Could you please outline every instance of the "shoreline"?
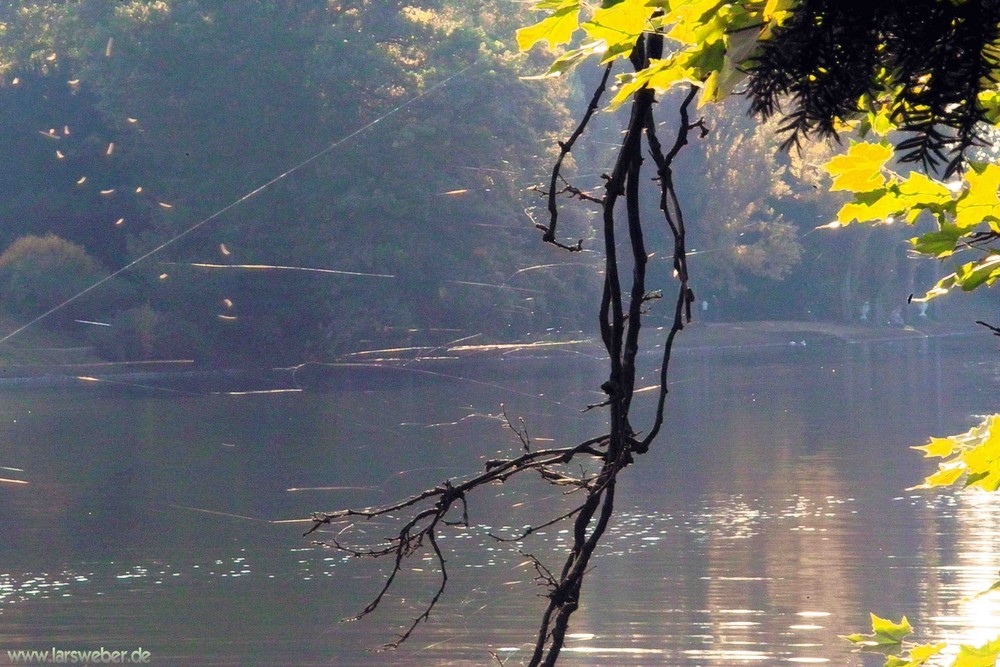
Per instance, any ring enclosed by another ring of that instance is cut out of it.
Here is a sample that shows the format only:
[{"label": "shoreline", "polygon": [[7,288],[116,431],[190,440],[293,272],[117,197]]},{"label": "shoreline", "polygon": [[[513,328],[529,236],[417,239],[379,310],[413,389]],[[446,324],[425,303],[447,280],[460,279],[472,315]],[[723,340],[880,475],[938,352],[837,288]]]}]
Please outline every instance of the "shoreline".
[{"label": "shoreline", "polygon": [[[81,360],[68,363],[0,363],[0,389],[100,386],[184,391],[185,387],[218,386],[221,393],[242,393],[232,388],[268,386],[268,391],[298,391],[303,387],[352,386],[354,376],[361,374],[371,378],[390,372],[395,380],[401,378],[400,371],[412,371],[411,375],[445,372],[451,367],[469,364],[486,367],[505,362],[542,362],[581,357],[597,361],[603,359],[603,349],[595,337],[567,341],[552,340],[523,344],[504,344],[416,349],[405,354],[390,350],[345,355],[327,362],[308,362],[292,367],[249,367],[215,368],[199,366],[192,360],[172,360],[111,362],[86,359],[87,348],[34,348],[32,352],[58,351],[53,356],[63,362],[65,353],[75,352]],[[751,322],[696,322],[688,325],[677,339],[674,352],[743,351],[790,346],[820,346],[866,344],[953,337],[993,336],[989,330],[974,324],[956,327],[952,324],[928,322],[923,326],[879,327],[829,322],[755,321]],[[162,387],[141,384],[149,381],[168,382]]]}]

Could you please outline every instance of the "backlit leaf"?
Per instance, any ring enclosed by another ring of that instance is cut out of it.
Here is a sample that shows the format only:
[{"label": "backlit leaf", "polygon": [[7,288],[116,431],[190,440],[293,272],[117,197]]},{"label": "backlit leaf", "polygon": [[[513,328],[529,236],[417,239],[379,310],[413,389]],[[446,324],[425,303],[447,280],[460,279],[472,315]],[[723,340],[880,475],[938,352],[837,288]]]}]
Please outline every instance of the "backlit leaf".
[{"label": "backlit leaf", "polygon": [[656,8],[648,5],[644,2],[633,1],[621,1],[610,7],[598,9],[590,20],[581,25],[591,40],[606,43],[605,61],[622,54],[627,54],[632,50],[637,39],[647,27],[648,20]]},{"label": "backlit leaf", "polygon": [[924,452],[927,457],[952,457],[938,464],[938,471],[925,479],[924,483],[913,488],[930,488],[952,485],[965,475],[965,487],[978,487],[988,491],[996,491],[1000,486],[1000,415],[989,416],[979,425],[965,433],[945,438],[933,438],[928,445],[914,448]]},{"label": "backlit leaf", "polygon": [[905,615],[898,623],[879,617],[874,614],[870,614],[872,622],[872,627],[876,641],[881,644],[888,644],[899,643],[904,638],[914,632]]},{"label": "backlit leaf", "polygon": [[860,646],[882,646],[898,644],[907,636],[912,634],[913,630],[905,615],[898,623],[879,617],[871,612],[872,634],[864,634],[856,633],[851,635],[841,636],[841,638]]},{"label": "backlit leaf", "polygon": [[668,34],[669,38],[682,44],[696,45],[708,41],[717,41],[723,38],[727,27],[724,16],[720,16],[719,12],[731,4],[725,0],[688,0],[681,2],[673,2],[670,11],[664,19],[664,24],[675,26]]},{"label": "backlit leaf", "polygon": [[899,183],[898,190],[901,197],[911,206],[943,206],[953,201],[953,194],[942,182],[932,179],[920,172],[915,171],[910,174],[907,179]]},{"label": "backlit leaf", "polygon": [[594,55],[603,53],[607,49],[605,42],[592,42],[571,50],[567,51],[556,59],[545,73],[540,75],[521,77],[526,80],[535,80],[561,76],[585,60]]},{"label": "backlit leaf", "polygon": [[979,592],[967,599],[972,600],[980,598],[1000,589],[1000,579],[992,584],[989,588]]},{"label": "backlit leaf", "polygon": [[955,225],[946,223],[937,231],[924,234],[909,241],[915,250],[923,254],[932,256],[941,259],[954,253],[960,241],[964,236],[964,232]]},{"label": "backlit leaf", "polygon": [[947,644],[943,643],[919,645],[912,647],[905,656],[889,656],[887,660],[884,664],[884,667],[919,667],[926,664],[931,657],[940,653],[946,648]]},{"label": "backlit leaf", "polygon": [[960,459],[966,466],[968,470],[968,478],[965,486],[974,486],[990,491],[994,491],[1000,488],[1000,429],[991,429],[989,434],[983,442],[961,455]]},{"label": "backlit leaf", "polygon": [[961,645],[957,657],[950,667],[995,667],[997,660],[1000,655],[1000,637],[980,646],[976,647],[965,645]]},{"label": "backlit leaf", "polygon": [[844,204],[838,212],[836,220],[845,226],[854,222],[887,221],[907,208],[906,203],[899,198],[893,189],[880,188],[869,191],[856,193],[854,201]]},{"label": "backlit leaf", "polygon": [[893,155],[893,147],[886,143],[854,143],[845,154],[834,157],[823,167],[833,178],[832,191],[843,190],[854,192],[867,192],[880,189],[886,185],[887,179],[881,170]]},{"label": "backlit leaf", "polygon": [[549,16],[535,24],[515,31],[519,50],[527,51],[540,41],[545,41],[552,47],[570,42],[574,33],[579,26],[578,16],[580,8],[580,0],[563,0],[559,1],[540,2],[533,8],[541,10],[553,10]]},{"label": "backlit leaf", "polygon": [[951,438],[936,438],[932,437],[927,445],[913,447],[912,449],[923,451],[925,458],[934,457],[938,457],[943,458],[951,455],[959,444]]},{"label": "backlit leaf", "polygon": [[974,165],[965,175],[968,186],[963,195],[956,203],[955,223],[959,228],[966,229],[974,227],[988,219],[1000,219],[1000,198],[998,198],[998,188],[1000,188],[1000,166],[992,164],[981,166]]},{"label": "backlit leaf", "polygon": [[791,10],[796,3],[796,0],[767,0],[762,17],[765,22],[773,22],[780,25],[781,22],[791,14]]},{"label": "backlit leaf", "polygon": [[957,269],[955,275],[955,283],[965,291],[971,291],[984,284],[993,284],[1000,276],[1000,254],[993,254],[979,261],[964,264]]},{"label": "backlit leaf", "polygon": [[662,92],[682,82],[696,83],[697,79],[696,73],[676,58],[667,59],[652,59],[650,65],[638,73],[619,76],[620,88],[608,106],[615,108],[624,102],[635,93],[644,88],[648,87],[658,92]]},{"label": "backlit leaf", "polygon": [[947,467],[943,464],[939,464],[943,466],[935,473],[927,477],[922,485],[912,488],[932,488],[942,486],[949,486],[958,480],[966,471],[965,466],[957,466]]}]

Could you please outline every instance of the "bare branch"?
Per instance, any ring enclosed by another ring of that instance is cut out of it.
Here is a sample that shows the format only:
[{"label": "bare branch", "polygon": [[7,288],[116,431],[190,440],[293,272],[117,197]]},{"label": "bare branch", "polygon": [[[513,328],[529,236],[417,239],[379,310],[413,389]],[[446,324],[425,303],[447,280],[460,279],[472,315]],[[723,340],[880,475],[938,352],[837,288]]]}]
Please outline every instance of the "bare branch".
[{"label": "bare branch", "polygon": [[564,160],[586,128],[598,108],[612,70],[613,65],[609,63],[605,69],[600,83],[596,89],[580,122],[569,138],[563,142],[559,142],[560,153],[554,164],[551,175],[547,198],[548,200],[549,222],[547,226],[537,225],[544,232],[543,241],[569,251],[582,251],[582,238],[574,245],[567,245],[556,241],[556,230],[558,215],[558,207],[556,202],[557,192],[556,184],[561,177],[561,169]]},{"label": "bare branch", "polygon": [[489,533],[489,536],[499,542],[518,542],[522,541],[532,534],[563,521],[573,516],[582,509],[582,505],[572,510],[543,523],[526,527],[520,534],[514,537],[505,538]]},{"label": "bare branch", "polygon": [[[656,102],[653,90],[643,89],[634,94],[630,118],[612,171],[605,178],[605,196],[598,198],[567,183],[561,173],[562,164],[594,114],[611,73],[608,66],[579,125],[567,141],[561,143],[547,192],[549,225],[535,225],[544,232],[543,241],[571,251],[582,249],[582,241],[570,246],[556,241],[557,196],[564,195],[601,205],[605,256],[604,277],[599,315],[600,332],[610,365],[608,378],[601,386],[608,399],[583,409],[609,408],[609,432],[571,446],[535,450],[524,419],[513,420],[501,405],[504,425],[515,433],[521,450],[517,456],[488,460],[480,473],[462,481],[450,480],[405,499],[382,506],[314,514],[310,535],[324,525],[393,517],[399,513],[411,515],[386,543],[364,547],[348,547],[338,537],[325,544],[355,556],[393,558],[394,564],[375,597],[355,619],[373,612],[393,585],[405,559],[429,551],[440,567],[440,584],[422,611],[388,649],[400,645],[427,619],[447,588],[445,560],[437,541],[441,529],[469,525],[468,494],[526,472],[535,471],[547,483],[583,496],[578,505],[543,522],[530,525],[511,538],[489,534],[497,542],[521,542],[544,528],[572,520],[572,541],[559,572],[551,570],[535,557],[524,553],[535,568],[535,581],[545,589],[546,607],[541,617],[529,666],[554,665],[562,650],[571,616],[579,606],[581,588],[592,558],[605,533],[614,510],[618,474],[633,462],[633,455],[646,452],[663,424],[669,362],[675,337],[690,320],[694,296],[689,283],[683,213],[674,187],[672,164],[693,130],[708,131],[701,119],[691,123],[688,110],[698,90],[693,86],[679,107],[680,123],[673,145],[665,153],[658,139],[653,114]],[[656,168],[660,209],[673,237],[673,266],[677,287],[672,326],[664,343],[658,400],[651,430],[641,440],[629,421],[634,390],[642,320],[649,302],[662,298],[662,290],[646,290],[646,252],[640,202],[643,162],[643,138]],[[629,59],[637,71],[662,54],[663,37],[655,32],[640,37]],[[619,269],[618,247],[631,254],[631,278],[627,292],[622,289],[623,276]],[[623,233],[617,204],[623,198],[627,238],[618,238]],[[448,521],[448,513],[461,504],[461,520]],[[576,461],[580,470],[567,469]],[[497,663],[505,662],[492,652]]]},{"label": "bare branch", "polygon": [[525,452],[531,452],[531,444],[526,425],[523,418],[519,418],[520,429],[514,426],[506,412],[505,406],[501,403],[501,412],[505,422],[506,426],[516,434],[522,445]]}]

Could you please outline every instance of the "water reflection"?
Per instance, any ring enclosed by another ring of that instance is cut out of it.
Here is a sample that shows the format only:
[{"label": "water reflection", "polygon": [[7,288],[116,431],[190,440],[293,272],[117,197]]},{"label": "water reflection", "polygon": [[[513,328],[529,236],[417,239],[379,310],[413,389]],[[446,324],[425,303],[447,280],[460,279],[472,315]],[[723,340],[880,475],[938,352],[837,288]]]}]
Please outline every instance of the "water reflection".
[{"label": "water reflection", "polygon": [[[936,523],[941,563],[935,568],[935,576],[927,584],[927,598],[933,603],[924,611],[931,626],[924,633],[932,640],[949,642],[950,648],[947,654],[952,657],[960,644],[979,646],[1000,636],[1000,593],[984,593],[1000,579],[1000,554],[996,547],[1000,540],[1000,498],[978,491],[968,491],[943,499]],[[942,657],[939,664],[948,664]]]},{"label": "water reflection", "polygon": [[[0,543],[0,645],[43,649],[60,637],[85,645],[119,641],[151,648],[158,664],[375,664],[370,652],[408,622],[435,583],[434,562],[410,562],[402,588],[376,616],[356,624],[337,622],[359,611],[380,585],[380,567],[302,542],[300,525],[279,522],[337,506],[364,505],[421,489],[519,446],[496,417],[502,402],[510,415],[524,416],[537,440],[559,444],[592,435],[603,426],[598,414],[578,412],[592,398],[580,388],[600,386],[601,366],[561,364],[528,375],[507,362],[473,376],[353,384],[350,391],[167,397],[77,391],[6,394],[0,417],[0,465],[26,485],[0,484],[0,520],[9,538]],[[793,348],[760,355],[688,353],[677,358],[678,388],[670,394],[669,434],[622,479],[617,518],[593,568],[565,655],[566,664],[599,665],[881,664],[881,658],[856,655],[835,635],[866,629],[869,610],[895,618],[907,613],[923,639],[979,644],[1000,630],[1000,611],[993,596],[975,597],[1000,577],[992,547],[1000,541],[1000,507],[987,495],[900,495],[926,474],[924,461],[906,449],[930,435],[966,430],[975,414],[995,409],[995,365],[967,350],[931,344]],[[486,665],[491,649],[512,666],[526,659],[541,602],[532,569],[518,549],[546,558],[567,543],[566,527],[553,527],[522,543],[497,543],[489,534],[513,535],[574,499],[530,481],[511,482],[471,505],[473,526],[442,537],[453,580],[450,594],[413,644],[383,658],[392,665]],[[385,526],[373,523],[360,526],[372,536]]]}]

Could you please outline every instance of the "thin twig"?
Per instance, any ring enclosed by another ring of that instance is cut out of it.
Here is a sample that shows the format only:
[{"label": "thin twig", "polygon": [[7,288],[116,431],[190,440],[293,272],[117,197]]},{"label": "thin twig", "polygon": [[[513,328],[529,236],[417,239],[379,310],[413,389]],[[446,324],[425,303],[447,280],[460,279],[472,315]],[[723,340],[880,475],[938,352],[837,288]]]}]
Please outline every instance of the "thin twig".
[{"label": "thin twig", "polygon": [[561,170],[564,159],[568,156],[576,142],[585,130],[591,119],[598,109],[614,64],[610,63],[605,68],[600,84],[596,88],[588,106],[580,122],[567,140],[559,142],[560,153],[555,162],[551,174],[547,198],[548,202],[549,221],[547,226],[538,226],[543,232],[543,241],[569,251],[582,251],[582,238],[573,245],[564,244],[556,240],[556,230],[558,215],[558,206],[556,202],[557,192],[556,184],[561,177]]}]

